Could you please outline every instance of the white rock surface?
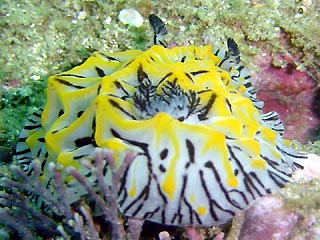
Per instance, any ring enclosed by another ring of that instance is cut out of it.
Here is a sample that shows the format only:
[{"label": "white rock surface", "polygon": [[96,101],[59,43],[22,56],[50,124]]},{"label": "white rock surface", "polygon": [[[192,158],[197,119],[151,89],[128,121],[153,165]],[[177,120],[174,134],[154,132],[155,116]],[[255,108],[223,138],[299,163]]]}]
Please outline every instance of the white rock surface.
[{"label": "white rock surface", "polygon": [[137,10],[133,9],[129,8],[131,9],[125,9],[121,10],[118,17],[121,22],[130,26],[139,27],[143,24],[143,18],[139,12]]}]

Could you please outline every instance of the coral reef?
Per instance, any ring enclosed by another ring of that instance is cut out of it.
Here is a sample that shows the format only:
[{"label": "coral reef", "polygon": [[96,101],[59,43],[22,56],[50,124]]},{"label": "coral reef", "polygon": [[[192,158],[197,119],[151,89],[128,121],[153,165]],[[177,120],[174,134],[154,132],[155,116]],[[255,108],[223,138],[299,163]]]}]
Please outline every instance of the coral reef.
[{"label": "coral reef", "polygon": [[290,240],[307,239],[320,239],[320,216],[318,208],[319,204],[319,198],[318,194],[320,189],[319,187],[320,171],[320,157],[311,153],[303,163],[304,169],[298,170],[294,177],[296,183],[292,184],[276,195],[263,197],[244,213],[244,219],[239,239],[244,240],[252,240],[250,239],[261,240],[266,239],[266,236],[271,239],[286,239]]},{"label": "coral reef", "polygon": [[[51,164],[50,168],[51,170],[54,188],[54,194],[45,187],[41,179],[41,166],[39,161],[35,160],[33,163],[34,175],[29,176],[25,173],[17,166],[12,166],[11,169],[16,179],[6,178],[1,178],[0,186],[4,189],[0,192],[0,221],[4,226],[1,230],[1,236],[11,238],[20,236],[21,239],[52,238],[62,237],[64,239],[105,239],[104,237],[109,236],[113,239],[125,239],[127,234],[123,228],[124,226],[122,221],[118,216],[118,211],[116,199],[120,180],[125,170],[134,157],[134,153],[128,153],[125,158],[122,165],[117,169],[113,168],[115,164],[113,157],[111,153],[97,149],[94,165],[84,162],[83,164],[94,174],[99,185],[100,196],[89,185],[86,181],[85,177],[73,168],[68,169],[70,175],[77,179],[87,191],[87,202],[81,201],[71,207],[67,202],[66,186],[61,176],[61,171]],[[130,239],[138,239],[142,225],[139,220],[132,220],[129,224],[130,234]],[[102,172],[106,160],[113,170],[112,175],[112,183],[107,183]],[[100,211],[99,220],[92,215],[92,209],[87,205],[94,200]],[[33,194],[35,198],[41,198],[41,204],[35,205],[31,199]],[[108,234],[108,229],[106,224],[110,225],[111,230]]]},{"label": "coral reef", "polygon": [[[253,81],[256,86],[257,95],[258,99],[264,101],[263,112],[276,111],[279,115],[281,120],[285,126],[285,130],[284,137],[290,139],[295,139],[305,143],[308,141],[310,132],[318,126],[320,122],[313,110],[313,97],[317,84],[307,73],[296,70],[294,64],[291,59],[286,60],[286,64],[281,67],[276,67],[272,65],[275,57],[266,54],[257,60],[256,64],[260,69],[253,77]],[[282,59],[286,56],[278,56]]]},{"label": "coral reef", "polygon": [[[136,8],[145,19],[151,11],[159,14],[167,23],[172,41],[176,45],[194,44],[199,45],[208,43],[221,47],[221,43],[231,35],[238,43],[242,54],[242,59],[251,70],[257,81],[256,85],[260,90],[259,97],[266,97],[266,110],[278,110],[288,129],[285,136],[305,142],[309,137],[306,128],[314,127],[318,124],[314,114],[319,114],[319,90],[315,90],[320,78],[319,66],[320,52],[318,28],[319,24],[319,1],[294,0],[286,1],[205,1],[156,1],[147,0],[131,1],[111,1],[107,4],[103,1],[73,1],[55,2],[28,0],[18,2],[5,0],[1,2],[0,12],[1,16],[0,27],[2,32],[0,60],[0,145],[5,145],[0,150],[0,177],[7,177],[1,180],[0,211],[0,238],[11,239],[23,232],[26,238],[47,237],[59,236],[59,238],[72,239],[86,238],[97,239],[106,235],[105,225],[110,226],[105,219],[115,219],[115,212],[104,215],[104,219],[96,219],[89,211],[87,202],[80,202],[78,208],[63,205],[63,184],[59,179],[59,170],[52,166],[52,174],[56,174],[55,181],[61,194],[60,202],[50,197],[51,193],[42,189],[39,179],[27,176],[16,168],[9,170],[8,164],[11,160],[11,149],[26,117],[38,107],[43,105],[45,80],[48,76],[79,64],[96,49],[114,51],[129,49],[143,49],[150,45],[151,33],[146,30],[146,20],[140,28],[129,27],[118,20],[119,11],[126,8]],[[291,239],[314,236],[319,230],[320,217],[317,208],[318,201],[315,193],[319,192],[319,182],[313,181],[289,186],[285,193],[286,203],[276,200],[283,207],[280,211],[295,218],[290,227]],[[48,197],[44,200],[55,212],[48,218],[27,196],[26,191],[35,191]],[[130,233],[124,233],[122,229],[115,230],[114,236],[132,235],[136,239],[141,229],[141,222],[127,222],[133,226]],[[224,238],[219,227],[214,230],[197,230],[203,238]],[[164,239],[183,235],[180,230],[164,229],[158,237]],[[320,153],[319,141],[304,147],[304,151]],[[236,239],[241,227],[233,223],[235,235],[225,239]],[[85,186],[85,182],[77,172],[70,169],[72,174]],[[268,76],[270,81],[266,82],[260,81],[260,71]],[[284,64],[277,56],[294,56]],[[271,80],[279,79],[278,75],[283,76],[281,86]],[[91,199],[97,196],[88,188]],[[314,139],[319,139],[319,132],[315,132]],[[35,162],[35,169],[40,168],[39,163]],[[229,232],[229,225],[222,231]],[[282,42],[284,32],[287,40]],[[293,89],[289,94],[287,87]],[[286,209],[295,211],[294,215]],[[243,229],[241,237],[246,235]],[[14,172],[15,181],[11,176]],[[30,186],[40,186],[31,189]],[[314,92],[317,97],[312,98]],[[284,215],[277,215],[278,219]]]},{"label": "coral reef", "polygon": [[267,196],[261,199],[245,213],[244,225],[242,226],[242,230],[240,235],[240,239],[245,240],[261,240],[266,239],[266,236],[271,239],[288,239],[295,225],[297,224],[298,218],[295,214],[287,210],[282,209],[283,203],[279,198]]}]

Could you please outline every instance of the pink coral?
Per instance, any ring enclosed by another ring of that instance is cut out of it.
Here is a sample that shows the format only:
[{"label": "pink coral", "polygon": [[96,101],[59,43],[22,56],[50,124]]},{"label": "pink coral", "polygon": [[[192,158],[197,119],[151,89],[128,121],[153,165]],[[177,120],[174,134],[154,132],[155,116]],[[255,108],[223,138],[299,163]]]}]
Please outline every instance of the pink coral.
[{"label": "pink coral", "polygon": [[283,209],[283,201],[277,197],[271,196],[265,196],[257,201],[252,207],[245,212],[245,217],[241,232],[239,239],[246,240],[263,240],[272,239],[277,240],[286,239],[290,234],[294,228],[298,220],[298,216],[292,212],[288,210]]},{"label": "pink coral", "polygon": [[298,140],[303,143],[307,142],[310,129],[315,128],[319,123],[319,121],[311,110],[312,99],[316,85],[315,81],[304,72],[299,71],[295,69],[293,60],[287,55],[281,55],[275,56],[285,63],[282,67],[275,67],[271,64],[275,59],[267,53],[265,56],[261,56],[255,64],[261,69],[252,77],[256,88],[258,99],[265,101],[264,112],[277,111],[285,127],[284,137],[286,138]]},{"label": "pink coral", "polygon": [[[280,195],[272,195],[263,197],[256,201],[244,214],[244,218],[239,239],[244,240],[293,239],[291,240],[310,239],[320,239],[320,231],[319,224],[320,216],[318,208],[318,200],[316,179],[320,176],[319,172],[320,166],[320,157],[314,154],[309,154],[307,159],[304,159],[301,163],[305,168],[298,170],[294,177],[295,181],[299,181],[297,185],[287,189]],[[313,183],[306,181],[312,179],[316,181]]]}]

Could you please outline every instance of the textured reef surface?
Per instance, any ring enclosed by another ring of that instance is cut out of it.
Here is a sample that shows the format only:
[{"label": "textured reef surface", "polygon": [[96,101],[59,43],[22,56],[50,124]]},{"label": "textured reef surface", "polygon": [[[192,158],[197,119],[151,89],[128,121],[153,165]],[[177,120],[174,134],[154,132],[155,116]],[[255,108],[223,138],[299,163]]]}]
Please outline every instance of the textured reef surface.
[{"label": "textured reef surface", "polygon": [[316,138],[316,134],[312,134],[317,128],[320,122],[315,113],[319,110],[314,108],[315,104],[313,101],[317,87],[317,83],[305,72],[296,70],[290,58],[285,61],[286,65],[282,67],[273,66],[271,63],[273,59],[271,56],[267,55],[268,56],[260,57],[256,63],[260,71],[255,74],[253,81],[257,87],[256,89],[258,98],[265,102],[264,111],[268,112],[273,110],[279,113],[281,121],[283,122],[286,127],[284,136],[289,139],[296,139],[305,144],[310,139]]}]

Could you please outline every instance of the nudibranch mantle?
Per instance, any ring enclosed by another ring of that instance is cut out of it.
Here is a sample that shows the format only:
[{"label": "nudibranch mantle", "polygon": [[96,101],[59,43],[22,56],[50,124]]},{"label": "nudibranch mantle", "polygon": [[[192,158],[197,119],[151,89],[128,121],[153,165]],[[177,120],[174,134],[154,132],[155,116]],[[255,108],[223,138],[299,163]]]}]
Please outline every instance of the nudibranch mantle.
[{"label": "nudibranch mantle", "polygon": [[[93,161],[95,147],[103,148],[113,151],[119,165],[127,151],[134,151],[138,154],[128,167],[121,181],[118,197],[119,208],[127,216],[173,225],[188,226],[210,226],[226,223],[238,212],[248,207],[256,199],[266,194],[276,191],[289,181],[294,169],[299,166],[298,161],[306,156],[289,148],[289,141],[282,139],[283,127],[276,112],[262,113],[263,102],[257,100],[249,75],[241,64],[237,45],[232,39],[228,39],[228,51],[212,50],[212,46],[184,46],[167,49],[161,41],[161,36],[167,32],[161,20],[152,15],[150,20],[155,32],[155,45],[145,51],[131,50],[116,53],[96,52],[83,64],[63,73],[52,76],[48,79],[47,100],[45,107],[32,115],[21,133],[16,152],[17,161],[28,174],[32,174],[32,159],[37,158],[42,161],[43,180],[49,184],[48,163],[53,162],[64,168],[73,166],[90,179],[90,173],[81,165],[80,160],[87,159]],[[71,204],[86,194],[78,182],[66,175]],[[110,178],[109,166],[106,165],[106,178]],[[93,180],[92,187],[96,187]]]}]

